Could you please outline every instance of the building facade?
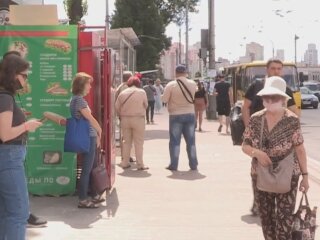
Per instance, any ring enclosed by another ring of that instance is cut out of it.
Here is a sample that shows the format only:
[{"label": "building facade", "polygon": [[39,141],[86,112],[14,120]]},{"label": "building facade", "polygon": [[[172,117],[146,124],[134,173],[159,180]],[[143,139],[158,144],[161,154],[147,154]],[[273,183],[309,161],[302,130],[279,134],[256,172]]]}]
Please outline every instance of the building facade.
[{"label": "building facade", "polygon": [[283,49],[279,49],[276,51],[276,55],[275,58],[282,61],[285,61],[285,57],[284,50]]},{"label": "building facade", "polygon": [[305,53],[304,58],[304,62],[307,66],[314,67],[318,66],[318,51],[316,47],[316,44],[311,44],[313,43],[309,44],[308,43],[308,48]]},{"label": "building facade", "polygon": [[249,57],[251,61],[255,61],[264,60],[264,47],[258,43],[252,42],[246,45],[246,57]]}]

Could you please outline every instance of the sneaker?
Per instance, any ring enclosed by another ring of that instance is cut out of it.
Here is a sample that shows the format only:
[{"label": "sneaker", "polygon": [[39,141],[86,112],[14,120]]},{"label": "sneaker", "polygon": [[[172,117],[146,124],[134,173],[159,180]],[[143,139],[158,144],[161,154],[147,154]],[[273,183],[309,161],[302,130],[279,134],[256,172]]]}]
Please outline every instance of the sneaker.
[{"label": "sneaker", "polygon": [[170,171],[177,171],[177,169],[173,169],[173,168],[169,166],[164,169],[166,169]]},{"label": "sneaker", "polygon": [[29,218],[27,222],[28,223],[27,226],[29,228],[36,228],[45,227],[47,223],[47,221],[39,218],[39,217],[36,216],[32,214],[31,215],[30,213]]}]

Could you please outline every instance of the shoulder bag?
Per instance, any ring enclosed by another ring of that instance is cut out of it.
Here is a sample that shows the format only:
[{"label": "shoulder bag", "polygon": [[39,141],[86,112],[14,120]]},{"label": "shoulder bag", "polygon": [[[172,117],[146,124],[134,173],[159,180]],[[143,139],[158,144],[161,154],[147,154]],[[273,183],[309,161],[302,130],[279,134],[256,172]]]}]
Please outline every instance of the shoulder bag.
[{"label": "shoulder bag", "polygon": [[[275,193],[288,193],[291,189],[291,184],[294,165],[294,155],[292,150],[291,153],[286,157],[278,162],[276,168],[272,165],[267,167],[262,166],[258,161],[257,170],[257,188],[261,191]],[[266,117],[262,116],[262,120],[260,136],[260,149],[262,149],[262,142],[264,125]]]},{"label": "shoulder bag", "polygon": [[88,153],[90,148],[90,124],[88,120],[84,118],[76,119],[78,118],[72,117],[67,119],[66,124],[66,129],[64,143],[64,151],[66,152],[81,153]]},{"label": "shoulder bag", "polygon": [[64,141],[64,151],[66,152],[81,153],[88,153],[90,149],[90,124],[88,120],[83,117],[77,118],[72,116],[72,117],[67,119],[66,124],[66,129]]},{"label": "shoulder bag", "polygon": [[[194,97],[186,86],[180,79],[178,79],[176,80],[184,96],[188,103],[189,102],[190,104],[194,104]],[[189,96],[189,99],[186,95],[185,91],[187,92]],[[186,90],[184,91],[182,88],[182,87]]]}]

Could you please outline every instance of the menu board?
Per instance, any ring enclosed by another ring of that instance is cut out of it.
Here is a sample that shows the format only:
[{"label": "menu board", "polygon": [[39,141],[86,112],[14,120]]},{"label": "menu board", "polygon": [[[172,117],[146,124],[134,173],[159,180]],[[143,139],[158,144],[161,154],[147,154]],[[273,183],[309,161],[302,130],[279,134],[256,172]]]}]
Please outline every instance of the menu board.
[{"label": "menu board", "polygon": [[[24,59],[30,62],[30,69],[27,86],[20,92],[17,101],[27,114],[29,118],[43,119],[43,112],[51,112],[66,117],[70,116],[69,108],[71,81],[77,70],[77,26],[0,26],[0,47],[1,55],[8,51],[18,51]],[[41,195],[47,194],[54,195],[72,194],[75,190],[76,176],[76,154],[64,153],[63,148],[65,127],[50,121],[45,121],[42,127],[32,133],[29,133],[27,149],[26,168],[29,192],[34,194]]]}]

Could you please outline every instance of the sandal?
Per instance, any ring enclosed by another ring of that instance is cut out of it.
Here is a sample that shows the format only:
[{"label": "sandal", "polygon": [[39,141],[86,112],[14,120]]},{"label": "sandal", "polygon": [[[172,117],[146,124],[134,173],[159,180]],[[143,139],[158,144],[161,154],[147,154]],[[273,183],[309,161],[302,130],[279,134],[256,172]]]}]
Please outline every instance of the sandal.
[{"label": "sandal", "polygon": [[150,168],[146,166],[143,167],[139,167],[137,170],[143,171],[144,170],[148,170]]},{"label": "sandal", "polygon": [[102,197],[103,196],[99,194],[97,195],[96,196],[92,198],[91,202],[95,204],[101,203],[105,201],[106,199]]},{"label": "sandal", "polygon": [[82,208],[82,209],[86,208],[87,209],[92,209],[100,207],[91,201],[89,200],[85,200],[83,201],[79,201],[78,206],[78,208]]}]

